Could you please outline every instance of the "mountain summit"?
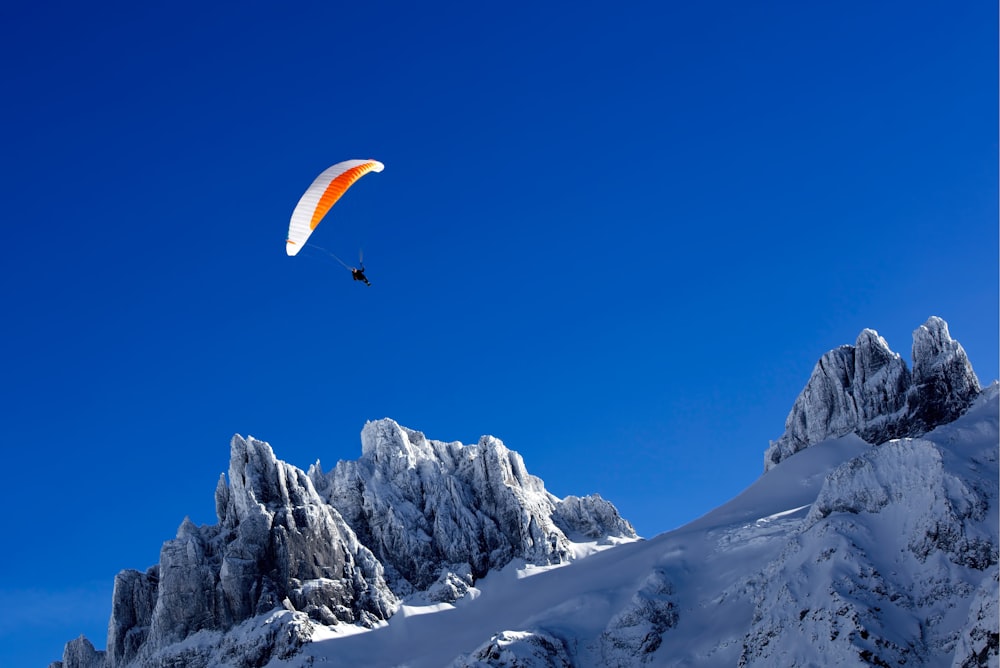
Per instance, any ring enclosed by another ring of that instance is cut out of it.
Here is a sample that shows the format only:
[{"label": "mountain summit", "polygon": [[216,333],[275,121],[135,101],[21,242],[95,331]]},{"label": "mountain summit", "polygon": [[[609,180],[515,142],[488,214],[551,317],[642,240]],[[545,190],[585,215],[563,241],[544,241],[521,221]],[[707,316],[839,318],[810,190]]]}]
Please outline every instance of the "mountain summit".
[{"label": "mountain summit", "polygon": [[785,434],[767,450],[765,474],[731,501],[681,528],[641,542],[611,504],[597,496],[555,498],[502,441],[486,435],[475,445],[434,441],[387,418],[364,425],[361,457],[324,472],[317,462],[307,473],[278,460],[268,444],[252,438],[233,437],[229,472],[216,487],[217,525],[198,527],[186,520],[161,552],[160,562],[145,572],[124,571],[116,577],[107,651],[99,651],[83,636],[68,643],[58,668],[381,666],[424,668],[663,666],[996,666],[1000,660],[1000,511],[1000,386],[981,388],[966,356],[941,319],[932,318],[914,333],[912,373],[874,330],[822,357],[788,417]]},{"label": "mountain summit", "polygon": [[951,422],[965,411],[982,389],[962,346],[950,337],[946,322],[935,315],[913,333],[913,373],[909,371],[901,358],[875,330],[862,330],[854,346],[844,345],[827,353],[818,361],[806,386],[796,400],[786,420],[784,434],[770,446],[765,455],[765,470],[769,469],[796,452],[829,438],[855,433],[867,442],[878,445],[895,438],[920,436],[939,425]]},{"label": "mountain summit", "polygon": [[477,580],[515,560],[536,565],[562,565],[596,548],[636,539],[634,530],[612,505],[598,496],[556,498],[525,467],[522,458],[494,437],[484,436],[476,446],[435,441],[385,418],[365,425],[362,434],[362,456],[323,473],[318,462],[306,473],[276,458],[269,443],[237,435],[232,438],[228,476],[221,475],[215,494],[218,525],[198,527],[185,518],[175,538],[163,544],[159,563],[144,572],[125,570],[116,577],[106,653],[99,651],[83,636],[67,645],[61,668],[115,668],[121,666],[260,666],[295,655],[319,627],[376,628],[398,612],[404,596],[419,602],[450,603],[466,597]]},{"label": "mountain summit", "polygon": [[357,461],[341,462],[325,476],[316,465],[308,473],[318,488],[385,565],[394,591],[405,596],[423,590],[437,600],[455,600],[472,582],[518,558],[537,565],[562,564],[573,558],[573,541],[636,537],[633,529],[611,504],[596,496],[558,499],[545,490],[543,481],[527,472],[521,456],[493,437],[485,436],[474,446],[433,441],[388,419],[367,423],[362,432],[362,457]]}]

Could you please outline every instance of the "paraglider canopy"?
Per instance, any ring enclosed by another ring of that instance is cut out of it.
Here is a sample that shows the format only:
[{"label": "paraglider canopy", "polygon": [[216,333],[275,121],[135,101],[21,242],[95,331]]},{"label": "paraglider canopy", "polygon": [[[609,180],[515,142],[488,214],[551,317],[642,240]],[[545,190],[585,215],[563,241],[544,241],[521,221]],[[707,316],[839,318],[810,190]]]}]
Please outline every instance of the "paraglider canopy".
[{"label": "paraglider canopy", "polygon": [[338,163],[321,173],[302,196],[292,214],[286,242],[286,251],[289,256],[295,256],[301,249],[309,237],[331,208],[352,185],[369,171],[380,172],[384,169],[384,164],[375,160],[350,160]]}]

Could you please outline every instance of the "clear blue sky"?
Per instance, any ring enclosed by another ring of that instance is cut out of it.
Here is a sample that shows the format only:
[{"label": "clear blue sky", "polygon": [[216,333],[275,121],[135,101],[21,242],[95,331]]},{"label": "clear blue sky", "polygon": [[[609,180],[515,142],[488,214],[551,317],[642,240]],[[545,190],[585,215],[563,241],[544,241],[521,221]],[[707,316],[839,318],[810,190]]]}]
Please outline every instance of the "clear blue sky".
[{"label": "clear blue sky", "polygon": [[[6,242],[0,251],[3,322],[4,541],[0,554],[0,664],[42,666],[61,655],[63,643],[83,632],[103,649],[114,573],[149,567],[187,514],[198,524],[215,524],[213,492],[234,432],[268,440],[280,458],[302,467],[358,457],[364,421],[389,416],[438,440],[473,442],[487,432],[505,440],[557,496],[600,492],[647,537],[685,523],[735,495],[762,472],[762,458],[819,356],[871,326],[909,360],[911,332],[933,314],[947,319],[985,384],[998,376],[997,6],[986,2],[656,3],[294,3],[18,3],[0,8],[0,198]],[[348,158],[377,158],[387,168],[360,181],[313,236],[314,242],[352,260],[363,245],[371,289],[320,253],[285,256],[284,235],[297,198],[322,169]]]}]

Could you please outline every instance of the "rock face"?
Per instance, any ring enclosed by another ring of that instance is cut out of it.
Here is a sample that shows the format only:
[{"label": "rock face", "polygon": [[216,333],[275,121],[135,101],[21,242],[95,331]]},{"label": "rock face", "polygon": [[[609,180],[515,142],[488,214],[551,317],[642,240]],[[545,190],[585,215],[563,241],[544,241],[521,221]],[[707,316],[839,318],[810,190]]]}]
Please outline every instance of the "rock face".
[{"label": "rock face", "polygon": [[[941,320],[933,317],[914,333],[913,371],[870,329],[855,342],[824,355],[788,417],[785,434],[768,449],[768,472],[735,499],[676,531],[590,557],[566,569],[538,569],[542,574],[486,580],[468,597],[480,577],[517,559],[541,566],[569,561],[578,540],[609,542],[635,533],[611,504],[596,496],[556,498],[499,439],[484,436],[475,446],[433,441],[388,419],[367,423],[362,434],[362,456],[324,473],[318,464],[305,473],[276,459],[268,444],[234,436],[229,470],[215,490],[218,525],[198,527],[186,519],[162,549],[160,562],[145,572],[124,571],[116,577],[106,652],[81,637],[67,644],[59,668],[185,668],[284,666],[424,665],[540,667],[669,665],[706,666],[842,665],[997,666],[1000,659],[1000,385],[981,390],[968,360]],[[382,626],[406,596],[411,603],[463,602],[445,615],[399,615],[387,629],[311,643],[318,625]]]},{"label": "rock face", "polygon": [[601,657],[603,665],[623,667],[651,663],[656,652],[662,644],[664,634],[676,625],[679,617],[673,599],[674,589],[666,573],[660,569],[654,569],[626,606],[611,619],[601,637]]},{"label": "rock face", "polygon": [[890,350],[886,341],[873,330],[867,329],[862,332],[853,346],[845,345],[826,353],[818,362],[806,386],[795,402],[785,424],[785,433],[770,445],[765,454],[765,470],[804,448],[832,437],[855,433],[867,442],[878,445],[895,438],[919,436],[939,425],[951,422],[965,411],[982,389],[962,346],[950,337],[946,323],[938,317],[932,317],[913,333],[913,373],[909,371],[899,355]]},{"label": "rock face", "polygon": [[159,566],[154,566],[145,573],[132,570],[122,571],[115,577],[112,612],[108,635],[108,646],[109,664],[113,666],[122,665],[132,657],[136,657],[148,637],[154,608],[156,604],[159,579]]},{"label": "rock face", "polygon": [[444,579],[468,572],[475,580],[518,557],[536,565],[563,563],[570,558],[570,534],[584,535],[589,539],[636,536],[630,524],[621,518],[616,509],[598,496],[561,500],[546,491],[541,480],[527,472],[521,457],[494,437],[483,437],[476,446],[433,441],[388,419],[368,423],[362,431],[362,457],[357,461],[341,462],[326,476],[316,465],[309,474],[330,502],[385,565],[393,590],[404,595],[423,590]]},{"label": "rock face", "polygon": [[220,485],[217,492],[217,506],[221,509],[220,528],[225,548],[220,556],[219,587],[222,594],[220,612],[226,622],[238,622],[283,605],[288,598],[294,608],[323,623],[358,622],[368,625],[391,616],[398,602],[386,584],[382,567],[372,553],[362,545],[340,515],[320,498],[307,475],[300,470],[276,459],[270,447],[263,442],[235,437],[233,442],[229,475],[230,485],[227,491]]},{"label": "rock face", "polygon": [[454,601],[464,596],[477,579],[517,558],[536,564],[560,563],[571,558],[569,534],[586,536],[588,540],[636,536],[610,503],[596,496],[561,500],[546,492],[541,481],[527,472],[520,456],[490,436],[474,446],[432,441],[387,419],[366,424],[362,436],[363,455],[359,461],[341,463],[326,476],[316,466],[306,473],[277,459],[268,443],[238,436],[232,438],[229,474],[221,476],[215,494],[218,525],[200,527],[185,519],[174,538],[163,544],[159,563],[145,572],[127,570],[116,576],[106,652],[100,652],[84,637],[67,644],[61,668],[257,666],[294,654],[309,640],[316,625],[356,624],[370,628],[390,618],[400,604],[399,596],[417,593],[429,601]]},{"label": "rock face", "polygon": [[[899,438],[874,448],[854,434],[826,441],[782,462],[733,501],[687,526],[623,550],[616,561],[591,570],[597,558],[564,569],[594,585],[559,589],[560,597],[519,625],[510,627],[453,666],[734,666],[769,668],[773,666],[997,666],[1000,659],[998,588],[1000,472],[998,442],[999,386],[988,387],[961,417],[918,438]],[[621,579],[607,574],[627,562],[643,564]],[[611,578],[619,584],[608,597]]]},{"label": "rock face", "polygon": [[950,337],[947,325],[942,319],[933,317],[913,333],[913,372],[911,389],[908,401],[911,417],[910,436],[920,435],[941,424],[949,423],[962,414],[981,390],[979,381],[964,350],[959,343]]},{"label": "rock face", "polygon": [[942,665],[942,659],[957,666],[996,665],[998,654],[997,585],[997,427],[995,418],[978,424],[972,436],[951,424],[934,431],[934,438],[899,439],[870,450],[838,467],[828,476],[798,531],[756,580],[754,617],[743,647],[740,665]]},{"label": "rock face", "polygon": [[449,668],[511,668],[515,667],[548,668],[572,668],[574,665],[562,640],[552,635],[536,632],[529,633],[505,631],[495,635],[486,643],[477,649],[471,656],[458,658]]},{"label": "rock face", "polygon": [[1000,658],[1000,604],[998,600],[998,591],[1000,591],[1000,570],[995,564],[990,571],[983,579],[974,595],[964,631],[959,640],[952,664],[953,668],[973,668],[995,666]]},{"label": "rock face", "polygon": [[232,439],[228,487],[223,476],[216,490],[217,525],[199,527],[185,519],[174,538],[163,544],[159,563],[144,573],[128,569],[116,576],[106,656],[96,663],[84,638],[68,645],[64,668],[132,666],[211,665],[217,655],[180,647],[180,642],[200,632],[220,635],[243,624],[251,636],[255,622],[277,610],[292,613],[278,616],[267,633],[280,635],[286,643],[259,643],[244,662],[236,651],[236,665],[256,665],[278,651],[294,651],[311,634],[311,620],[325,624],[358,623],[369,626],[391,616],[399,602],[386,583],[380,562],[363,546],[338,513],[318,496],[307,474],[276,459],[269,444],[237,436]]},{"label": "rock face", "polygon": [[82,636],[68,643],[65,647],[62,662],[55,662],[49,668],[71,667],[76,668],[102,668],[105,660],[105,652],[98,651],[87,638]]}]

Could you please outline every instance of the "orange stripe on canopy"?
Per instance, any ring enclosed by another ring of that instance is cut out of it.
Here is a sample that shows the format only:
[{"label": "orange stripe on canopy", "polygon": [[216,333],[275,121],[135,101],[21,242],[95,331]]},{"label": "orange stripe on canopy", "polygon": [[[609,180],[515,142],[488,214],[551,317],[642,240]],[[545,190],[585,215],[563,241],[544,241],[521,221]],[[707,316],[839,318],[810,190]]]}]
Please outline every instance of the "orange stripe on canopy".
[{"label": "orange stripe on canopy", "polygon": [[370,171],[380,172],[385,168],[381,162],[371,159],[343,161],[332,166],[319,175],[301,197],[292,214],[287,235],[286,251],[289,256],[296,255],[322,220],[330,211],[333,206],[358,179]]},{"label": "orange stripe on canopy", "polygon": [[374,168],[376,162],[367,162],[367,163],[348,169],[333,179],[322,194],[311,219],[310,228],[314,230],[322,219],[346,191],[352,185],[362,176]]}]

